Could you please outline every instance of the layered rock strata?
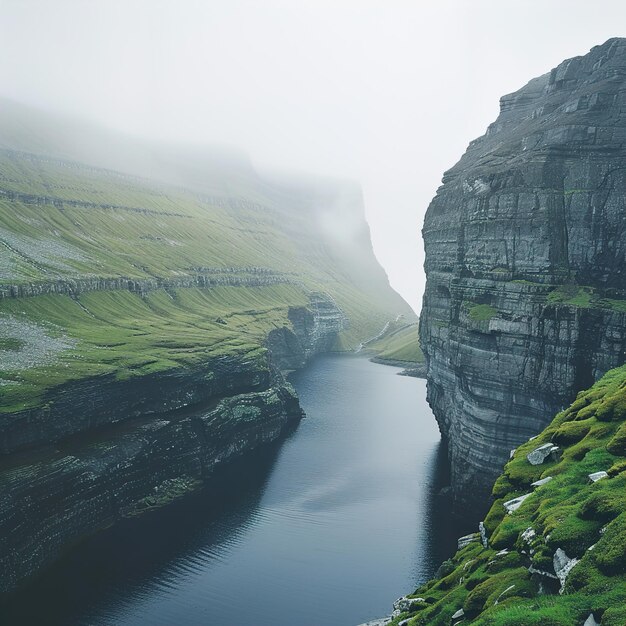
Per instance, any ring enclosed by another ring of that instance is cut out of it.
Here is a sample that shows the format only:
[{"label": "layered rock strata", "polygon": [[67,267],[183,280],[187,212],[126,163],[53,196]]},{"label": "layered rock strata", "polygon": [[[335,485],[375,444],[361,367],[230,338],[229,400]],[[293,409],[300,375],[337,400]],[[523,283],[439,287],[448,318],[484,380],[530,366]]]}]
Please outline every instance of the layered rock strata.
[{"label": "layered rock strata", "polygon": [[421,343],[428,365],[428,399],[448,443],[456,501],[468,503],[477,494],[486,494],[512,449],[542,429],[554,413],[609,369],[623,362],[626,348],[626,72],[626,39],[612,39],[582,57],[572,58],[500,101],[500,115],[483,136],[472,142],[459,162],[444,175],[443,182],[427,211],[424,228],[427,282],[421,317]]},{"label": "layered rock strata", "polygon": [[[346,322],[344,315],[330,298],[316,292],[308,307],[292,307],[288,313],[293,326],[274,330],[283,340],[283,344],[269,338],[265,356],[254,361],[232,356],[210,361],[200,368],[147,377],[131,383],[112,380],[82,382],[58,392],[47,411],[38,409],[14,415],[13,421],[4,421],[0,440],[4,454],[0,459],[0,535],[3,539],[0,555],[0,595],[11,591],[56,559],[67,546],[127,515],[161,505],[198,487],[218,464],[275,439],[304,415],[293,389],[280,372],[284,366],[301,366],[314,354],[329,348]],[[279,347],[283,350],[274,355],[271,350]]]}]

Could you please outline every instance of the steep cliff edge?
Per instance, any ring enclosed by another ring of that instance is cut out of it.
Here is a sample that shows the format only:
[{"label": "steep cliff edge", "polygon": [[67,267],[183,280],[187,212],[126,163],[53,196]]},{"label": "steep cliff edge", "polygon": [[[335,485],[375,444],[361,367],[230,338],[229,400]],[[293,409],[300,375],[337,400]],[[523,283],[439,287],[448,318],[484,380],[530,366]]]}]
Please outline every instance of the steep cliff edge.
[{"label": "steep cliff edge", "polygon": [[501,100],[501,113],[484,136],[472,142],[462,159],[449,171],[427,211],[424,228],[427,282],[421,317],[420,337],[428,368],[428,399],[448,444],[456,502],[465,503],[487,493],[511,450],[543,428],[554,413],[611,368],[623,363],[626,346],[626,113],[626,39],[612,39],[581,57],[571,59]]}]

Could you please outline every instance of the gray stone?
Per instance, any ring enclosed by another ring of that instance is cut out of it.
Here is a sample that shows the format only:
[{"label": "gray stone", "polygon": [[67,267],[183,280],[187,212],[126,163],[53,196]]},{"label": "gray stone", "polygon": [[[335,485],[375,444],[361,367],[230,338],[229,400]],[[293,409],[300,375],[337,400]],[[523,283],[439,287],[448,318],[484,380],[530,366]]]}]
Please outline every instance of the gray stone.
[{"label": "gray stone", "polygon": [[528,454],[527,457],[528,460],[531,465],[538,465],[542,464],[549,459],[553,460],[560,449],[552,443],[547,443],[537,448]]},{"label": "gray stone", "polygon": [[584,626],[599,626],[599,623],[595,620],[595,616],[592,612],[585,621],[583,625]]},{"label": "gray stone", "polygon": [[479,531],[481,539],[481,542],[484,548],[488,548],[488,538],[486,529],[485,525],[483,521],[482,521],[480,522],[479,523]]},{"label": "gray stone", "polygon": [[409,611],[416,605],[424,603],[425,599],[421,597],[411,598],[404,596],[399,598],[393,603],[393,607],[394,611],[401,613]]},{"label": "gray stone", "polygon": [[531,484],[532,487],[539,487],[544,485],[551,481],[554,478],[551,476],[549,476],[542,479],[536,481],[532,483]]},{"label": "gray stone", "polygon": [[608,473],[605,471],[599,471],[588,475],[589,481],[589,482],[594,483],[598,481],[603,479],[608,478]]},{"label": "gray stone", "polygon": [[463,609],[462,608],[458,610],[451,616],[452,621],[453,620],[463,618],[465,614]]},{"label": "gray stone", "polygon": [[478,533],[471,533],[471,534],[458,538],[457,543],[457,549],[460,550],[465,547],[471,543],[479,541],[480,537]]},{"label": "gray stone", "polygon": [[553,564],[555,573],[561,584],[560,594],[562,593],[568,575],[572,568],[578,563],[578,559],[568,557],[568,555],[560,548],[558,548],[555,553],[553,559]]},{"label": "gray stone", "polygon": [[510,514],[517,510],[522,504],[526,499],[532,495],[532,492],[515,498],[505,502],[502,504],[509,514]]}]

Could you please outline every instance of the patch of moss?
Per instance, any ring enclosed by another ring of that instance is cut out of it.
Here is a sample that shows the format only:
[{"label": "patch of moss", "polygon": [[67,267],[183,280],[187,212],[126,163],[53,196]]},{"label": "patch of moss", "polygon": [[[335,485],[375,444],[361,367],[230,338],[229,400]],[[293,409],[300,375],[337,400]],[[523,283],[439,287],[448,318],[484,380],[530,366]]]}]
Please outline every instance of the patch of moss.
[{"label": "patch of moss", "polygon": [[604,535],[600,540],[594,549],[591,557],[601,571],[608,575],[626,574],[626,510],[610,524],[608,526]]},{"label": "patch of moss", "polygon": [[4,338],[0,337],[0,351],[17,351],[21,350],[25,343],[24,341],[18,338],[14,338],[12,337],[8,338]]},{"label": "patch of moss", "polygon": [[591,288],[574,285],[563,285],[558,287],[547,295],[547,301],[552,304],[564,304],[583,308],[587,308],[591,306],[592,297],[593,293]]},{"label": "patch of moss", "polygon": [[474,322],[488,321],[495,317],[498,313],[497,309],[489,305],[485,304],[471,304],[468,308],[468,314],[471,320],[476,321]]}]

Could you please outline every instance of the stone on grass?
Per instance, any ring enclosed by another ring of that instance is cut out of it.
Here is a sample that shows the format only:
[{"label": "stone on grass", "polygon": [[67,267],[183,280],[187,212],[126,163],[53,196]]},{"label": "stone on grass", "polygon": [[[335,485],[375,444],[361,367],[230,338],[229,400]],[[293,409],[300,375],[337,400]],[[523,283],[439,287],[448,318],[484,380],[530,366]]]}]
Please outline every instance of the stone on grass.
[{"label": "stone on grass", "polygon": [[510,500],[503,503],[503,505],[506,510],[510,514],[517,510],[526,499],[533,494],[529,493]]},{"label": "stone on grass", "polygon": [[482,544],[484,548],[488,548],[488,538],[486,528],[483,521],[482,520],[479,524],[479,531],[481,539]]},{"label": "stone on grass", "polygon": [[451,618],[453,620],[464,617],[465,614],[463,609],[461,608],[452,615]]},{"label": "stone on grass", "polygon": [[478,533],[472,533],[458,538],[457,543],[457,549],[460,550],[465,547],[471,543],[479,541],[479,537]]},{"label": "stone on grass", "polygon": [[564,586],[568,575],[572,568],[578,563],[578,559],[568,557],[568,555],[560,548],[558,548],[555,553],[553,559],[554,571],[561,584],[561,588],[559,593],[563,593]]},{"label": "stone on grass", "polygon": [[593,613],[591,613],[586,620],[583,625],[584,626],[599,626],[598,622],[595,619],[595,617]]},{"label": "stone on grass", "polygon": [[558,460],[558,456],[560,451],[558,447],[551,443],[547,443],[535,449],[527,455],[527,459],[531,465],[538,465],[543,464],[547,459]]},{"label": "stone on grass", "polygon": [[424,603],[425,599],[421,597],[411,598],[404,596],[397,599],[393,604],[394,613],[396,610],[400,613],[406,612],[411,610],[415,605]]},{"label": "stone on grass", "polygon": [[532,483],[531,484],[532,487],[538,487],[544,485],[553,479],[552,475],[547,477],[539,480],[538,480]]},{"label": "stone on grass", "polygon": [[597,471],[599,472],[592,473],[588,475],[589,480],[592,484],[602,479],[607,478],[608,478],[608,473],[605,471]]}]

